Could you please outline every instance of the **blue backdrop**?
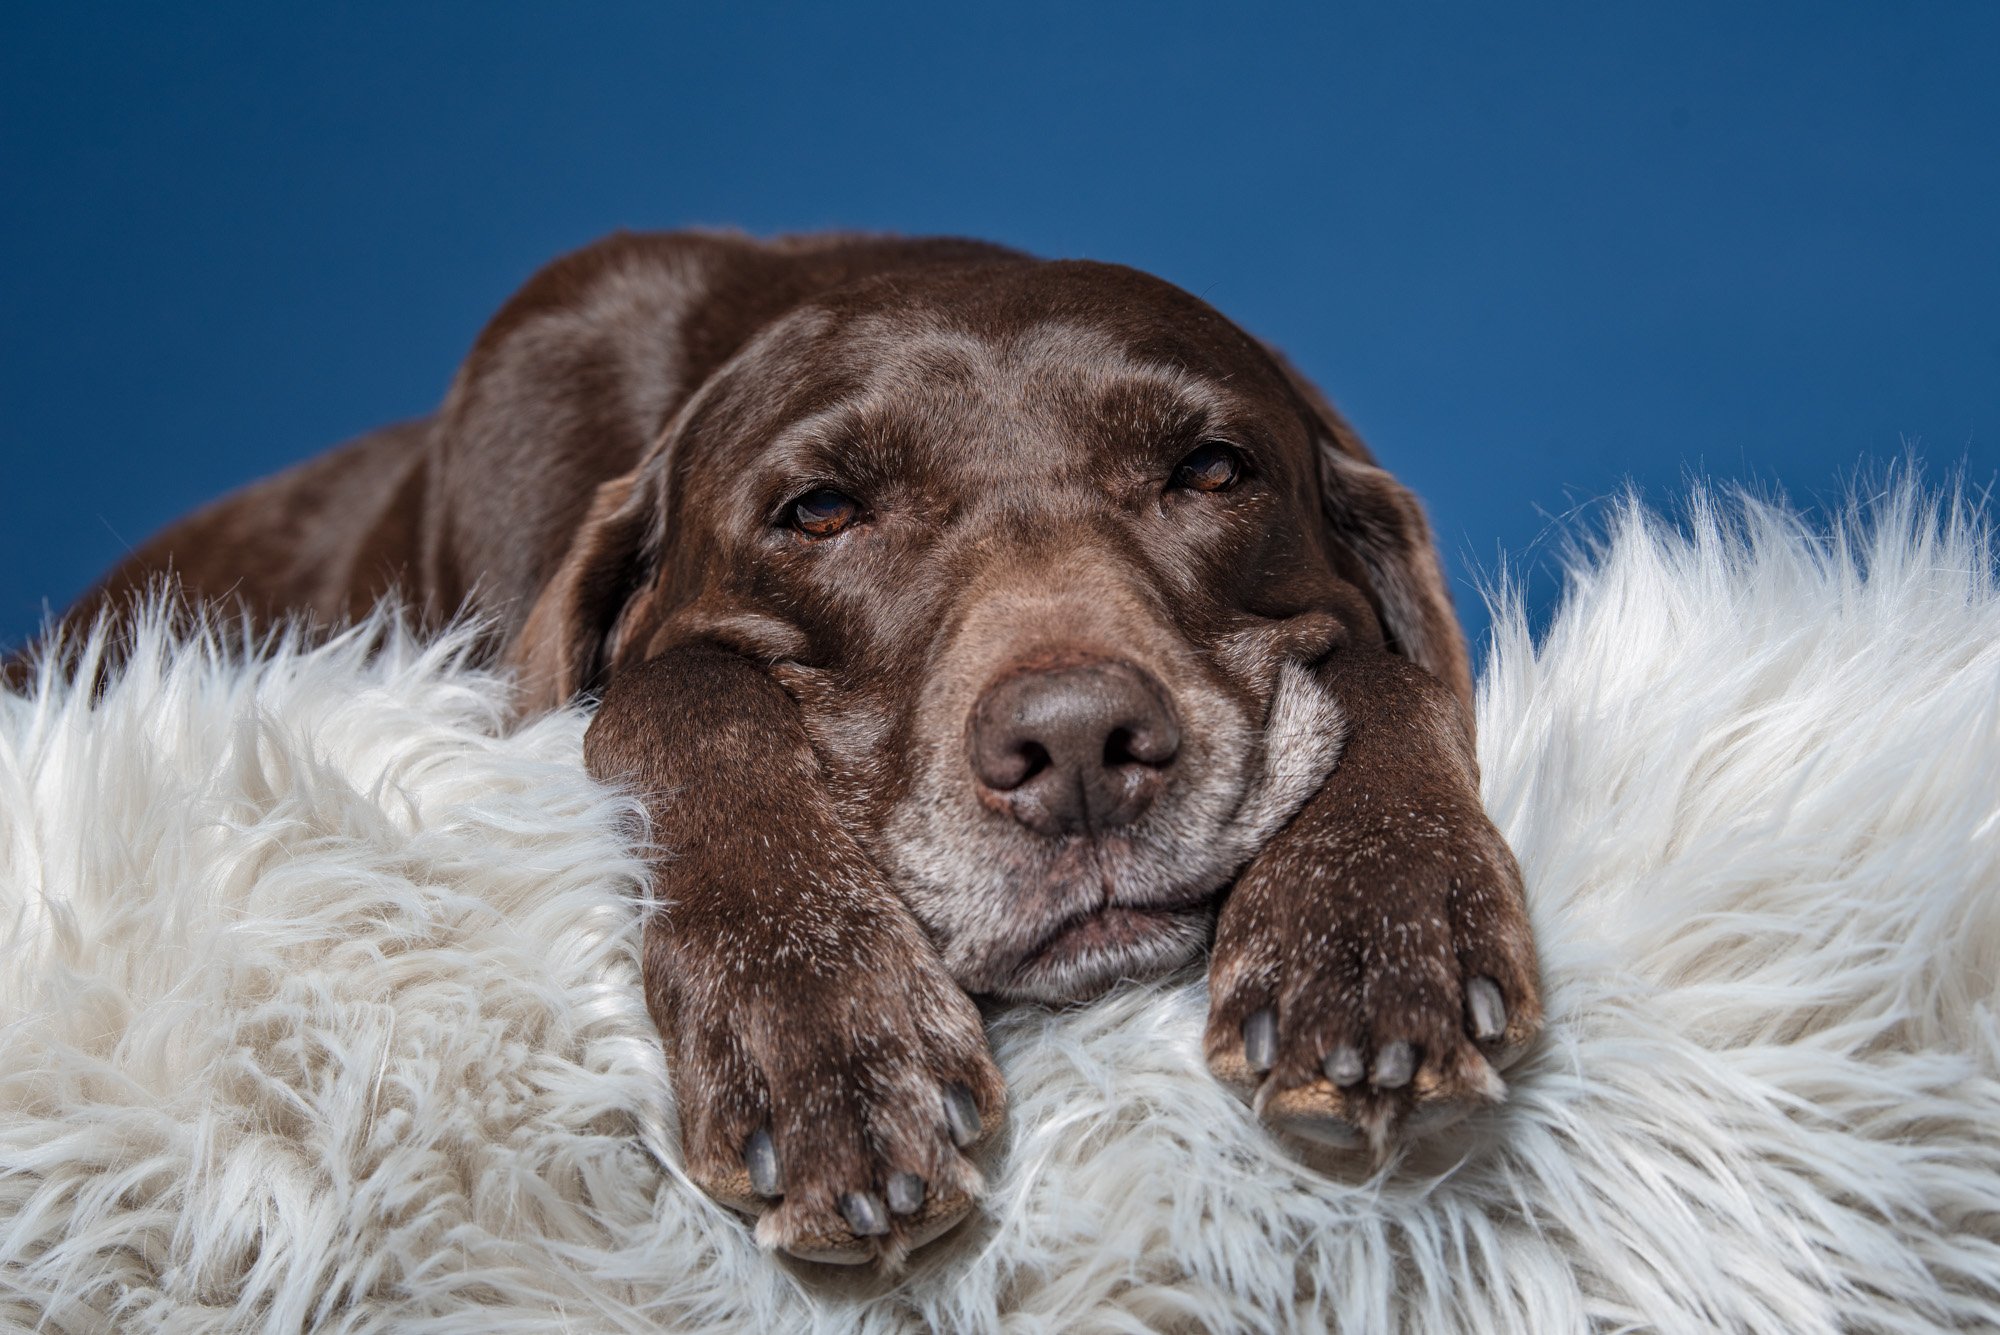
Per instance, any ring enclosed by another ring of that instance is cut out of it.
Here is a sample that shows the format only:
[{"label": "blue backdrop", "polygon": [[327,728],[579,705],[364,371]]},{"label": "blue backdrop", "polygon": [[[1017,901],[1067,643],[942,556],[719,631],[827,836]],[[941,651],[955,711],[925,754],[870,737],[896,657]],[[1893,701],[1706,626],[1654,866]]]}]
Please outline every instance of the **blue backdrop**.
[{"label": "blue backdrop", "polygon": [[0,24],[0,231],[6,262],[0,404],[0,641],[19,639],[149,531],[191,505],[383,421],[429,410],[483,318],[540,262],[613,228],[732,223],[758,232],[830,226],[973,234],[1047,253],[1124,260],[1179,282],[1295,355],[1429,504],[1472,631],[1485,627],[1471,581],[1506,560],[1539,571],[1534,597],[1550,597],[1551,536],[1628,478],[1669,501],[1690,471],[1833,501],[1858,463],[1915,452],[1984,486],[2000,466],[2000,5],[1926,5],[1227,6],[1070,4],[393,6],[10,6]]}]

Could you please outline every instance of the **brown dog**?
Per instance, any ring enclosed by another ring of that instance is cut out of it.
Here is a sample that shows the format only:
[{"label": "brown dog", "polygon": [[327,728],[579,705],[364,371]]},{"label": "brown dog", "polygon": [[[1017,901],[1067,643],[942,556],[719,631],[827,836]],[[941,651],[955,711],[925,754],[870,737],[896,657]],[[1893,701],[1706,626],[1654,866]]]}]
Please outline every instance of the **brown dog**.
[{"label": "brown dog", "polygon": [[1001,1122],[1005,1098],[972,996],[1062,1002],[1193,960],[1213,936],[1208,1060],[1274,1122],[1328,1141],[1373,1145],[1501,1094],[1496,1071],[1539,1027],[1536,969],[1516,863],[1477,798],[1468,659],[1421,512],[1320,396],[1278,357],[1194,297],[1137,272],[956,241],[675,234],[614,237],[545,268],[487,325],[435,418],[387,429],[218,502],[152,540],[71,614],[90,618],[171,570],[195,599],[241,603],[256,617],[341,622],[398,586],[440,618],[474,605],[492,617],[533,709],[600,695],[585,752],[592,773],[638,786],[654,819],[662,909],[646,928],[645,991],[671,1056],[689,1172],[718,1197],[761,1215],[759,1238],[803,1256],[890,1262],[964,1216],[981,1183],[965,1151]]}]

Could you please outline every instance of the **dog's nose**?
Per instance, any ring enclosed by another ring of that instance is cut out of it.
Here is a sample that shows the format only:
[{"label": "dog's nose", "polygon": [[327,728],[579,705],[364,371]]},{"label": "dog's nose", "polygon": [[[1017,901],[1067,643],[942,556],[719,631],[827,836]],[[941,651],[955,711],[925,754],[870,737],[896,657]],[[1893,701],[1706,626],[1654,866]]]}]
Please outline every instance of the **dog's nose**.
[{"label": "dog's nose", "polygon": [[970,767],[991,799],[1028,827],[1049,835],[1099,832],[1132,822],[1155,799],[1179,750],[1180,732],[1158,681],[1129,662],[1105,661],[1061,668],[1019,671],[1002,678],[986,690],[972,711],[969,733]]}]

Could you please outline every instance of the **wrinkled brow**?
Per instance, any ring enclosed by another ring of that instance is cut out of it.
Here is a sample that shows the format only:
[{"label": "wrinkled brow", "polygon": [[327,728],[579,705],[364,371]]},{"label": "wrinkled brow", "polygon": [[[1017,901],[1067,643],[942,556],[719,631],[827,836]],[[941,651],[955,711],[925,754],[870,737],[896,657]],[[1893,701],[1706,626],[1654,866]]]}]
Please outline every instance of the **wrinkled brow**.
[{"label": "wrinkled brow", "polygon": [[847,488],[879,488],[906,477],[923,464],[920,433],[911,431],[904,406],[877,394],[866,394],[840,402],[789,423],[764,447],[757,472],[765,479],[763,501],[774,506],[796,492],[821,484]]},{"label": "wrinkled brow", "polygon": [[912,476],[935,461],[938,442],[964,431],[979,431],[1010,457],[1058,472],[1090,462],[1084,444],[1138,447],[1134,463],[1178,456],[1207,435],[1244,436],[1265,413],[1218,378],[1151,356],[1140,356],[1105,330],[1067,322],[1046,322],[996,342],[961,331],[933,329],[892,337],[886,324],[847,334],[843,339],[849,392],[784,426],[766,445],[761,463],[774,493],[819,484],[881,487]]}]

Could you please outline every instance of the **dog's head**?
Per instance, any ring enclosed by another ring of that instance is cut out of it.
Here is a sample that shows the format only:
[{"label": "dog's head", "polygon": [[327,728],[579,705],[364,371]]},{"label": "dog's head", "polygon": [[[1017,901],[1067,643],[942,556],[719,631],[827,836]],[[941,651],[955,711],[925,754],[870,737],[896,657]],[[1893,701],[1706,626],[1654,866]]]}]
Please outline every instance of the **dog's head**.
[{"label": "dog's head", "polygon": [[527,630],[529,667],[551,699],[688,639],[719,642],[767,663],[799,704],[835,801],[969,991],[1047,1000],[1083,996],[1119,977],[1157,973],[1200,950],[1218,890],[1322,782],[1336,760],[1345,721],[1310,669],[1329,652],[1383,638],[1457,689],[1471,716],[1466,655],[1421,513],[1318,395],[1269,351],[1193,296],[1132,270],[1097,264],[1024,261],[868,279],[801,306],[763,329],[687,402],[637,471],[606,486]]}]

